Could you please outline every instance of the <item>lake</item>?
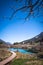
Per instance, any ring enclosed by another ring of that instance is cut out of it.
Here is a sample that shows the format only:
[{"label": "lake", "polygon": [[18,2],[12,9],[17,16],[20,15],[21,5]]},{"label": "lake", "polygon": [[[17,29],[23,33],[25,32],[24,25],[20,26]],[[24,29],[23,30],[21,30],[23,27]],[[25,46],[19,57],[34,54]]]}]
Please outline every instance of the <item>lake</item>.
[{"label": "lake", "polygon": [[9,48],[10,51],[12,51],[16,52],[17,51],[24,54],[33,54],[33,53],[24,49],[16,48]]}]

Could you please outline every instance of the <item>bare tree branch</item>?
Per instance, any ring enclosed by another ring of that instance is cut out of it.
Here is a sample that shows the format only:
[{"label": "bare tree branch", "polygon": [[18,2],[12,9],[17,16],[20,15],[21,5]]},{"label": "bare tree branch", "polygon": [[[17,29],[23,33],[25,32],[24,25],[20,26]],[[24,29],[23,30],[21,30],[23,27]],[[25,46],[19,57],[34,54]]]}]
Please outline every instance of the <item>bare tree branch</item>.
[{"label": "bare tree branch", "polygon": [[[38,0],[34,3],[33,4],[33,0],[25,0],[25,4],[24,6],[20,7],[15,10],[13,10],[13,12],[11,16],[10,17],[11,20],[18,11],[25,10],[27,13],[27,10],[31,9],[30,10],[28,13],[28,14],[25,19],[27,18],[32,14],[33,14],[34,11],[38,9],[38,13],[39,12],[39,8],[42,6],[43,0]],[[20,3],[24,0],[13,0],[17,2],[19,1]],[[29,4],[26,5],[27,2]]]}]

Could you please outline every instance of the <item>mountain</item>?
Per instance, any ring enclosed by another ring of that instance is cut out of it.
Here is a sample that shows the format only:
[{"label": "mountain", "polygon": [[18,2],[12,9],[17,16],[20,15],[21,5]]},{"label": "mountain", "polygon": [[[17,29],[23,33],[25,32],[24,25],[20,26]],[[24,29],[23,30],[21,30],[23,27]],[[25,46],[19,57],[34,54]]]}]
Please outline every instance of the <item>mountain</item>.
[{"label": "mountain", "polygon": [[10,42],[6,42],[0,39],[0,48],[1,48],[5,47],[4,48],[11,46],[11,43]]},{"label": "mountain", "polygon": [[36,37],[30,38],[32,39],[25,40],[19,43],[27,43],[36,42],[43,41],[43,32],[39,33],[41,34],[34,36]]},{"label": "mountain", "polygon": [[0,40],[0,44],[10,44],[8,45],[12,44],[10,42],[6,42],[1,39]]},{"label": "mountain", "polygon": [[6,42],[1,39],[0,40],[0,44],[6,44]]}]

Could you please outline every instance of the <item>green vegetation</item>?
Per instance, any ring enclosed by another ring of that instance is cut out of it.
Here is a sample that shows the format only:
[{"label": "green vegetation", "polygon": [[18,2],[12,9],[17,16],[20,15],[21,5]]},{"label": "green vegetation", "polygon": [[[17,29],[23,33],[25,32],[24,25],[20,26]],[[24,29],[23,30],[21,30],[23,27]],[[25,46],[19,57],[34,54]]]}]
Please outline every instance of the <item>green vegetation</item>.
[{"label": "green vegetation", "polygon": [[28,62],[28,59],[15,59],[11,65],[24,65],[27,60]]},{"label": "green vegetation", "polygon": [[43,61],[39,60],[36,60],[32,61],[34,60],[29,61],[28,59],[15,59],[12,63],[11,65],[43,65]]},{"label": "green vegetation", "polygon": [[29,53],[29,51],[34,53],[38,53],[38,50],[34,49],[36,48],[32,48],[27,50]]},{"label": "green vegetation", "polygon": [[43,65],[43,60],[39,59],[37,59],[37,56],[28,54],[22,54],[18,52],[17,51],[17,55],[15,59],[12,59],[14,60],[10,63],[8,64],[11,65]]},{"label": "green vegetation", "polygon": [[3,44],[3,42],[0,42],[0,44]]}]

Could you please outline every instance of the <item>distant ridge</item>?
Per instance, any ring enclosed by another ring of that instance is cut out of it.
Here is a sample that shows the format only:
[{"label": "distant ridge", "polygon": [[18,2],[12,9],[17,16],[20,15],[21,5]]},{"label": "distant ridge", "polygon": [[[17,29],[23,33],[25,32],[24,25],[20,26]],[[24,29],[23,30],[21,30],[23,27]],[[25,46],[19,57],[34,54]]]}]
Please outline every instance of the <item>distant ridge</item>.
[{"label": "distant ridge", "polygon": [[19,43],[23,43],[24,42],[25,43],[36,42],[43,39],[43,32],[39,33],[41,34],[34,36],[36,37],[30,38],[32,39],[25,40]]},{"label": "distant ridge", "polygon": [[6,44],[6,42],[1,39],[0,40],[0,44],[3,43],[1,44]]},{"label": "distant ridge", "polygon": [[[38,35],[37,35],[34,37],[30,39],[22,41],[23,42],[19,42],[19,43],[23,43],[24,42],[25,43],[36,42],[40,40],[43,40],[43,32],[42,32]],[[6,42],[1,39],[0,38],[0,43],[10,45],[11,43],[10,42]]]},{"label": "distant ridge", "polygon": [[0,45],[1,43],[4,44],[10,45],[11,43],[10,42],[6,42],[1,39],[0,40]]},{"label": "distant ridge", "polygon": [[0,39],[0,48],[7,48],[11,47],[12,44],[10,42],[6,42]]}]

